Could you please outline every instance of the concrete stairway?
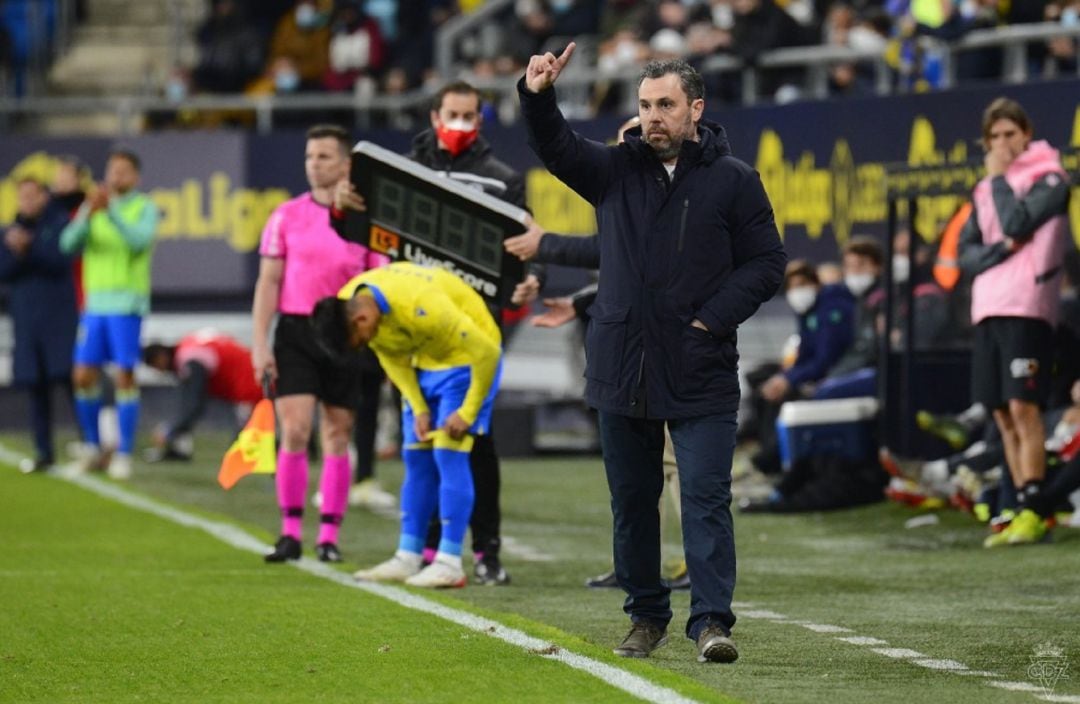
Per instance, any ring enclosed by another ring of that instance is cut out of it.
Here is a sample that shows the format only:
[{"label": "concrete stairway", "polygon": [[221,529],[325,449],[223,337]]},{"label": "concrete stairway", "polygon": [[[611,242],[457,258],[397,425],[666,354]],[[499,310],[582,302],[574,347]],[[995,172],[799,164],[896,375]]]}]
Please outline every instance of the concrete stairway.
[{"label": "concrete stairway", "polygon": [[[157,94],[174,64],[192,66],[197,59],[193,36],[194,31],[205,15],[208,3],[204,0],[89,0],[87,21],[76,28],[68,51],[53,65],[48,77],[48,93],[52,95],[83,96],[119,96]],[[120,118],[112,111],[96,114],[53,114],[44,116],[36,128],[47,133],[86,134],[114,134],[121,130]]]},{"label": "concrete stairway", "polygon": [[174,62],[190,66],[196,59],[192,34],[206,12],[206,0],[89,0],[87,23],[76,28],[70,49],[53,67],[49,76],[49,93],[59,95],[124,95],[156,93]]}]

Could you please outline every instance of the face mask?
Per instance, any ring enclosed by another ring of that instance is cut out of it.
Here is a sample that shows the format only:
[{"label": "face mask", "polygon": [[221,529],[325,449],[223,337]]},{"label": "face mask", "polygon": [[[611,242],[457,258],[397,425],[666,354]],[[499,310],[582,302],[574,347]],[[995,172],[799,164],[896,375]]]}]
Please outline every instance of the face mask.
[{"label": "face mask", "polygon": [[796,288],[790,289],[786,292],[786,299],[789,305],[797,314],[802,315],[812,308],[816,300],[817,290],[811,286],[801,286]]},{"label": "face mask", "polygon": [[436,134],[440,142],[445,146],[452,156],[456,157],[470,147],[477,139],[479,130],[476,124],[463,119],[458,119],[436,126]]},{"label": "face mask", "polygon": [[734,26],[734,14],[730,5],[723,3],[713,5],[711,12],[713,23],[718,29],[729,30]]},{"label": "face mask", "polygon": [[320,26],[324,19],[323,15],[317,11],[313,5],[306,3],[297,7],[295,11],[295,19],[297,26],[303,29],[312,29]]},{"label": "face mask", "polygon": [[170,80],[165,87],[165,96],[168,101],[174,103],[179,103],[185,100],[187,96],[187,87],[184,81],[178,79],[176,80]]},{"label": "face mask", "polygon": [[868,291],[875,281],[875,277],[871,274],[867,273],[859,274],[847,274],[844,278],[844,282],[849,291],[857,297],[861,296]]},{"label": "face mask", "polygon": [[300,83],[300,78],[298,74],[292,71],[284,71],[276,73],[274,77],[275,87],[278,93],[291,93],[296,91]]},{"label": "face mask", "polygon": [[908,281],[910,277],[910,257],[899,255],[892,257],[891,264],[893,280],[898,283],[904,283]]}]

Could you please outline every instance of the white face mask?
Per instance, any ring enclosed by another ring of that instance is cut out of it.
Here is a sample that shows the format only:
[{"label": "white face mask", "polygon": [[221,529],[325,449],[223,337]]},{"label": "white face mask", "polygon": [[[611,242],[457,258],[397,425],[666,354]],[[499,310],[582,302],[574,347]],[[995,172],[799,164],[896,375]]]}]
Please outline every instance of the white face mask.
[{"label": "white face mask", "polygon": [[910,258],[905,255],[897,255],[892,257],[891,264],[893,280],[898,283],[906,283],[910,277]]},{"label": "white face mask", "polygon": [[858,274],[847,274],[844,278],[844,282],[849,291],[857,297],[861,296],[868,291],[875,281],[874,275],[867,273],[860,273]]},{"label": "white face mask", "polygon": [[811,309],[816,301],[817,291],[815,287],[811,286],[801,286],[787,290],[785,297],[789,305],[797,314],[802,315]]}]

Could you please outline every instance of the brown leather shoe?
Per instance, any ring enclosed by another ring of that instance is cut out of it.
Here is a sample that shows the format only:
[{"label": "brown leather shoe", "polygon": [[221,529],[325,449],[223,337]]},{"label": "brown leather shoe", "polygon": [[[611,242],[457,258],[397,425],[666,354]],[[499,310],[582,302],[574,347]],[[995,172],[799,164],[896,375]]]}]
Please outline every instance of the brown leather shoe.
[{"label": "brown leather shoe", "polygon": [[732,663],[738,659],[738,652],[734,643],[719,626],[711,625],[704,628],[697,639],[698,661],[704,662]]},{"label": "brown leather shoe", "polygon": [[667,642],[667,630],[646,622],[634,623],[629,632],[617,648],[613,650],[614,654],[624,657],[643,658],[648,657],[650,653]]}]

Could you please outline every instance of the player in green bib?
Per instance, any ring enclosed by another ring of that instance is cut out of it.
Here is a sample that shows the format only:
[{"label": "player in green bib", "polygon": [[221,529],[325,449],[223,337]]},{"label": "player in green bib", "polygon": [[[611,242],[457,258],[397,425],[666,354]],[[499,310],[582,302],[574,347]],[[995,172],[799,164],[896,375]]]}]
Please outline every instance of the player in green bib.
[{"label": "player in green bib", "polygon": [[131,473],[131,460],[139,416],[139,392],[134,379],[134,371],[140,356],[139,342],[142,319],[149,312],[151,258],[159,217],[158,210],[147,195],[137,190],[140,177],[140,159],[128,150],[114,150],[108,158],[104,184],[89,196],[61,236],[61,249],[66,253],[81,252],[83,260],[83,282],[85,301],[74,350],[74,380],[77,416],[87,448],[82,458],[84,470],[104,464],[98,429],[98,418],[102,403],[100,372],[105,363],[113,363],[117,369],[115,380],[120,436],[117,451],[108,463],[108,474],[115,479],[127,479]]}]

